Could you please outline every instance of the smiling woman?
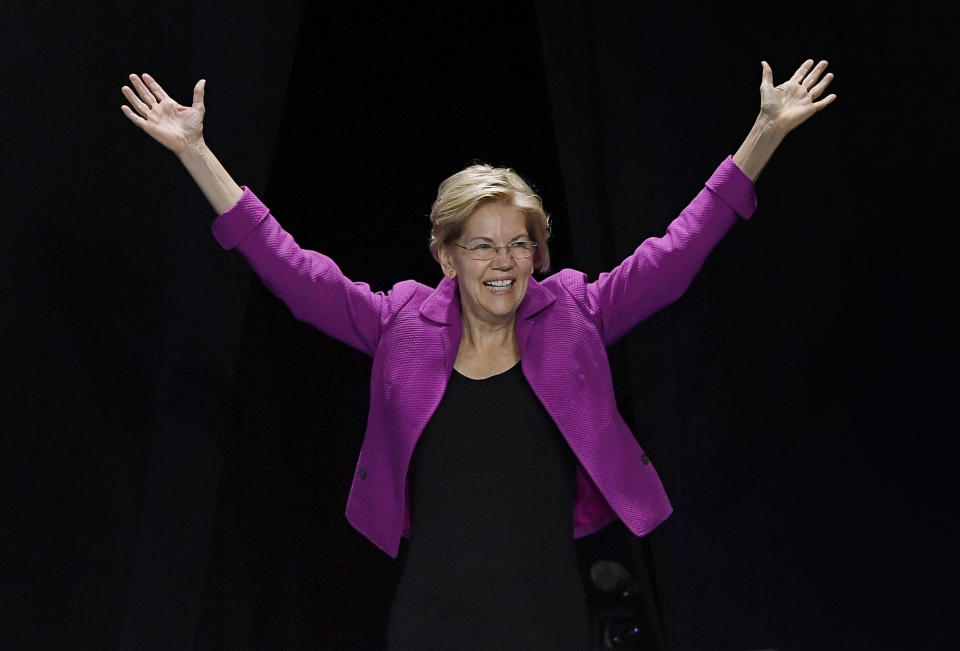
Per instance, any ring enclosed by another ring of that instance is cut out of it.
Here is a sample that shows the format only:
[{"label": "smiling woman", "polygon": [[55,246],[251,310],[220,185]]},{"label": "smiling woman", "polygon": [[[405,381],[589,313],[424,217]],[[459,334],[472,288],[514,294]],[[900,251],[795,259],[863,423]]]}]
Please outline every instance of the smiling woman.
[{"label": "smiling woman", "polygon": [[638,537],[647,534],[668,517],[672,509],[656,471],[618,411],[606,349],[637,324],[683,295],[712,249],[740,219],[748,220],[757,205],[753,183],[786,134],[834,100],[834,94],[817,101],[833,77],[809,59],[783,84],[773,87],[770,66],[762,63],[761,112],[739,150],[722,162],[662,237],[647,239],[617,267],[590,283],[584,274],[567,268],[538,282],[532,273],[549,267],[549,220],[532,188],[510,169],[473,165],[442,182],[433,206],[430,249],[445,273],[436,288],[404,280],[387,292],[372,292],[366,284],[349,280],[328,256],[300,247],[249,188],[238,187],[202,141],[204,82],[195,85],[193,106],[179,106],[151,77],[131,75],[124,115],[178,155],[219,214],[211,228],[223,249],[236,249],[297,318],[373,357],[369,418],[345,513],[351,524],[388,555],[397,557],[402,536],[410,539],[409,557],[390,613],[390,648],[586,649],[589,645],[586,607],[572,540],[593,533],[618,518]]},{"label": "smiling woman", "polygon": [[[438,247],[438,254],[445,274],[458,280],[463,334],[455,368],[466,375],[477,379],[499,373],[514,365],[520,359],[512,329],[516,312],[524,297],[533,271],[533,261],[525,248],[513,249],[511,245],[518,240],[529,241],[524,213],[514,206],[501,201],[483,203],[466,221],[460,237],[473,251],[456,242],[445,242]],[[475,259],[473,252],[481,251],[487,246],[494,257],[484,260]]]}]

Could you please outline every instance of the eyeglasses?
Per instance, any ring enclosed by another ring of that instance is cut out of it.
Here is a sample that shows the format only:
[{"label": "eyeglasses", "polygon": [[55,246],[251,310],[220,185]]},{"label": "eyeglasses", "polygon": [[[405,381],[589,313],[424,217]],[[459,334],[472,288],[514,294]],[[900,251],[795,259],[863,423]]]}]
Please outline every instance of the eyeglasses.
[{"label": "eyeglasses", "polygon": [[489,261],[494,259],[501,248],[506,250],[507,255],[515,259],[523,259],[530,258],[533,254],[539,243],[522,239],[500,247],[496,247],[488,243],[481,243],[471,247],[467,247],[454,242],[455,245],[465,250],[471,259],[481,261]]}]

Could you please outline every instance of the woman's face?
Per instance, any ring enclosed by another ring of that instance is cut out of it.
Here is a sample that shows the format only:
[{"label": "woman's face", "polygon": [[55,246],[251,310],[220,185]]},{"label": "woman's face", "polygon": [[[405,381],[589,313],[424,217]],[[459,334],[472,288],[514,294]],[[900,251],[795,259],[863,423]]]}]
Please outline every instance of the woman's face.
[{"label": "woman's face", "polygon": [[[492,325],[501,325],[510,321],[513,317],[524,296],[533,270],[534,258],[515,259],[510,256],[505,248],[500,248],[494,260],[480,261],[472,259],[467,251],[451,244],[441,248],[441,263],[448,277],[451,270],[455,271],[460,292],[461,310],[469,318],[479,319]],[[482,204],[466,221],[463,233],[458,242],[461,246],[472,247],[484,243],[501,247],[517,240],[530,240],[524,213],[514,206],[499,202]]]}]

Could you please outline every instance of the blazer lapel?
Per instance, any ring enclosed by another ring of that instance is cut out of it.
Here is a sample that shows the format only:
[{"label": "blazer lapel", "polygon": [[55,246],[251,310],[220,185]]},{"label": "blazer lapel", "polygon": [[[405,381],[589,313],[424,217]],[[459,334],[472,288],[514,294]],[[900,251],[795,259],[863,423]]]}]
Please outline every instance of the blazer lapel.
[{"label": "blazer lapel", "polygon": [[556,300],[556,296],[546,287],[537,281],[531,275],[525,297],[518,310],[516,329],[521,358],[525,356],[530,333],[536,316]]},{"label": "blazer lapel", "polygon": [[440,327],[438,332],[444,349],[446,365],[444,370],[447,376],[452,371],[457,355],[462,334],[462,326],[460,308],[459,294],[456,281],[445,276],[436,288],[423,302],[420,307],[420,313],[424,318]]}]

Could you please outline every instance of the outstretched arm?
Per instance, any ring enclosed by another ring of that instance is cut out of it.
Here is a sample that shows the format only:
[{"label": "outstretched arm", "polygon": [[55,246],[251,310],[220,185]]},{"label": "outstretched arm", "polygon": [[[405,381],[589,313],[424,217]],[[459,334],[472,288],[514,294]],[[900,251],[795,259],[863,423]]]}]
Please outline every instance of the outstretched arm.
[{"label": "outstretched arm", "polygon": [[761,110],[748,136],[733,157],[734,162],[752,181],[756,180],[774,152],[786,135],[810,117],[836,100],[836,94],[831,94],[818,100],[834,77],[833,73],[822,74],[829,63],[824,59],[815,65],[813,59],[808,59],[797,70],[789,80],[777,86],[773,86],[772,70],[766,61],[762,61]]},{"label": "outstretched arm", "polygon": [[122,86],[122,91],[131,106],[122,105],[121,110],[129,119],[156,140],[175,153],[187,169],[218,215],[225,212],[237,203],[243,192],[206,145],[202,135],[205,80],[199,80],[195,86],[192,106],[183,106],[172,99],[150,75],[144,74],[141,78],[131,73],[130,80],[136,92],[128,86]]},{"label": "outstretched arm", "polygon": [[182,106],[169,97],[153,78],[145,74],[141,77],[129,75],[133,89],[125,85],[121,90],[131,105],[122,105],[121,110],[131,121],[178,156],[219,215],[210,226],[214,235],[224,249],[237,248],[270,291],[284,302],[294,316],[333,337],[370,355],[374,354],[381,328],[381,314],[397,308],[412,294],[413,286],[407,286],[386,295],[372,292],[366,284],[348,280],[331,259],[321,253],[301,248],[290,234],[285,231],[253,193],[237,185],[205,144],[202,138],[204,79],[195,85],[192,106]]},{"label": "outstretched arm", "polygon": [[679,298],[687,289],[709,254],[736,221],[737,216],[749,220],[757,203],[753,183],[785,136],[815,113],[834,101],[836,96],[831,94],[816,102],[832,79],[832,73],[820,78],[828,62],[822,61],[814,67],[812,60],[807,60],[786,83],[773,87],[771,68],[764,61],[761,88],[761,111],[750,133],[735,155],[725,160],[707,182],[706,186],[669,226],[664,236],[646,239],[632,255],[610,272],[602,274],[585,288],[588,308],[598,319],[605,343],[609,345],[641,321]]}]

